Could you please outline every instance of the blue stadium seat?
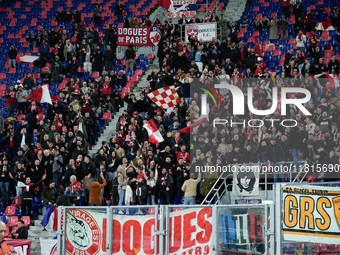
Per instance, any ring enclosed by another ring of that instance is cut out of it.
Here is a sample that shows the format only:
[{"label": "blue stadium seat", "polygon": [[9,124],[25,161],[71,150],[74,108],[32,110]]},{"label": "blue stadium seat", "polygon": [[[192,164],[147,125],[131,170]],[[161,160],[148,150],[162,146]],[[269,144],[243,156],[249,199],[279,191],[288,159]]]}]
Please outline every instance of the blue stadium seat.
[{"label": "blue stadium seat", "polygon": [[21,206],[18,206],[16,213],[15,212],[14,216],[20,216],[18,217],[22,216]]}]

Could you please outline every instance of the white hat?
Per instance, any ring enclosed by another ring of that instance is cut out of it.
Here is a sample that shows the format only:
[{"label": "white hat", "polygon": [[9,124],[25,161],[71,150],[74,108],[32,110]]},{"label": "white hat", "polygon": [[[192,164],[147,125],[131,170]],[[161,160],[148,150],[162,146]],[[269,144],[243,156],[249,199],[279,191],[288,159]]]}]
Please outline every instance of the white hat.
[{"label": "white hat", "polygon": [[263,58],[259,57],[258,56],[257,61],[262,61],[262,59]]}]

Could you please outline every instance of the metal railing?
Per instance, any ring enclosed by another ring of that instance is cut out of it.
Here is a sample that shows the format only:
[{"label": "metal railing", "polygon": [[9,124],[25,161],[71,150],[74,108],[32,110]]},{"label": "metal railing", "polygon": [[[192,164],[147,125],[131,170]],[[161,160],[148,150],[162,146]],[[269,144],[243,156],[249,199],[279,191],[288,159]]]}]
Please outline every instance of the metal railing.
[{"label": "metal railing", "polygon": [[[223,247],[224,234],[227,228],[222,226],[221,221],[224,216],[244,216],[248,214],[258,215],[264,220],[260,223],[262,228],[262,239],[261,243],[264,248],[264,254],[268,255],[273,254],[274,247],[273,238],[274,224],[270,215],[273,215],[273,205],[263,204],[257,205],[216,205],[210,206],[194,205],[178,206],[174,205],[150,206],[116,206],[96,207],[92,206],[84,207],[58,207],[58,230],[57,234],[58,244],[57,255],[67,254],[72,251],[78,254],[92,254],[88,251],[95,252],[100,249],[100,254],[123,254],[121,249],[132,246],[133,250],[138,249],[137,253],[144,254],[146,248],[141,241],[144,237],[146,241],[154,244],[148,247],[154,250],[152,254],[166,255],[173,254],[184,251],[202,249],[203,246],[209,249],[209,253],[194,253],[197,254],[205,254],[216,255],[222,252],[230,251],[228,247]],[[184,247],[184,241],[187,243],[192,241],[191,234],[184,236],[184,232],[195,232],[200,235],[204,234],[201,238],[200,242]],[[97,238],[88,240],[90,244],[83,242],[81,238],[85,236],[81,229],[89,231],[85,237],[89,237],[95,234]],[[237,250],[245,250],[249,253],[252,248],[252,244],[248,242],[247,246],[241,245],[237,246]],[[154,210],[152,214],[137,215],[136,211],[141,210],[146,210],[152,208]],[[242,231],[248,232],[248,227],[236,225],[234,226],[229,226],[228,229],[237,229],[242,228]],[[117,213],[120,210],[132,210],[135,212],[121,215]],[[176,251],[170,249],[175,245],[174,241],[181,249]],[[98,243],[95,249],[92,246],[98,238],[103,237]],[[149,227],[145,234],[145,223],[149,221]],[[186,226],[193,224],[194,229],[188,230]],[[184,222],[186,216],[193,223]],[[135,238],[139,239],[139,243],[135,246]],[[203,221],[208,223],[204,228],[202,224]],[[150,227],[150,220],[152,220],[154,227]],[[101,227],[103,222],[106,222],[105,228]],[[198,217],[199,213],[203,213],[201,215],[204,219]],[[178,217],[184,218],[178,222]],[[93,226],[100,226],[100,228],[93,228]],[[76,241],[75,236],[79,237]],[[147,220],[142,218],[146,216]],[[128,227],[124,225],[128,223]],[[138,231],[137,235],[134,231]],[[136,228],[137,225],[141,226]]]},{"label": "metal railing", "polygon": [[[201,204],[215,204],[213,203],[220,204],[222,199],[227,193],[228,189],[232,184],[233,174],[226,172],[222,172],[208,193],[203,200]],[[298,163],[302,166],[299,171],[293,172],[294,162],[290,161],[284,163],[289,165],[289,173],[279,173],[285,175],[289,174],[289,183],[294,183],[298,182],[301,183],[309,172],[304,171],[306,167],[307,161],[299,161]],[[264,182],[259,183],[260,186],[264,186],[265,190],[265,199],[269,198],[268,197],[268,186],[271,185],[271,186],[275,184],[275,182],[268,182],[268,175],[269,175],[266,171],[264,174]],[[260,163],[261,169],[266,163]],[[241,164],[234,164],[237,166],[241,166]],[[295,178],[292,176],[296,174]],[[229,184],[227,180],[231,182]],[[229,201],[230,203],[230,198]]]}]

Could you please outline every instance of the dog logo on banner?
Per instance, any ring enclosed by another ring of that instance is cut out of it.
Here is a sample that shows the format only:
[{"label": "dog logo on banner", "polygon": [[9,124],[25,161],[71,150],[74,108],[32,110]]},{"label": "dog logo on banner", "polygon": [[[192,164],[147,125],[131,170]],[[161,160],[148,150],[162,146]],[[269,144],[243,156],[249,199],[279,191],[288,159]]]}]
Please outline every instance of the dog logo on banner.
[{"label": "dog logo on banner", "polygon": [[96,220],[87,211],[81,210],[70,210],[67,214],[67,225],[66,229],[67,235],[67,240],[66,249],[69,254],[97,254],[100,250],[100,241],[97,241],[102,239],[101,234],[101,230]]},{"label": "dog logo on banner", "polygon": [[333,198],[332,199],[334,214],[339,230],[340,228],[340,195],[337,196]]},{"label": "dog logo on banner", "polygon": [[243,168],[238,166],[236,171],[234,171],[233,176],[233,187],[232,191],[234,196],[258,196],[259,194],[259,166],[248,166]]},{"label": "dog logo on banner", "polygon": [[193,27],[189,29],[188,30],[187,32],[188,36],[194,37],[192,36],[197,36],[198,34],[198,27]]},{"label": "dog logo on banner", "polygon": [[77,218],[70,214],[68,223],[70,227],[70,239],[71,243],[75,248],[80,249],[86,249],[91,245],[90,238],[88,234],[89,233],[91,233],[90,227],[81,220],[78,220]]},{"label": "dog logo on banner", "polygon": [[152,31],[150,31],[149,37],[154,46],[158,45],[158,42],[159,44],[161,38],[161,34],[160,30],[156,27],[152,27]]}]

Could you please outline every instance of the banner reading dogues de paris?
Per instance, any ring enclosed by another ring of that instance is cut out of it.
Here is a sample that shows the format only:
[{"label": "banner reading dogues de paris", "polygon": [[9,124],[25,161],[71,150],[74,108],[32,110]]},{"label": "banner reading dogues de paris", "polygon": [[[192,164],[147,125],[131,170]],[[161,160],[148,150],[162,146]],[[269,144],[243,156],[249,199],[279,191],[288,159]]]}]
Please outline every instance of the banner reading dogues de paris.
[{"label": "banner reading dogues de paris", "polygon": [[340,191],[338,187],[327,187],[307,185],[300,186],[288,185],[283,188],[283,234],[285,240],[318,243],[335,244],[339,244],[340,236]]},{"label": "banner reading dogues de paris", "polygon": [[130,27],[128,28],[118,28],[117,31],[118,45],[120,45],[124,46],[131,44],[135,46],[157,46],[161,38],[161,34],[160,30],[156,27]]}]

